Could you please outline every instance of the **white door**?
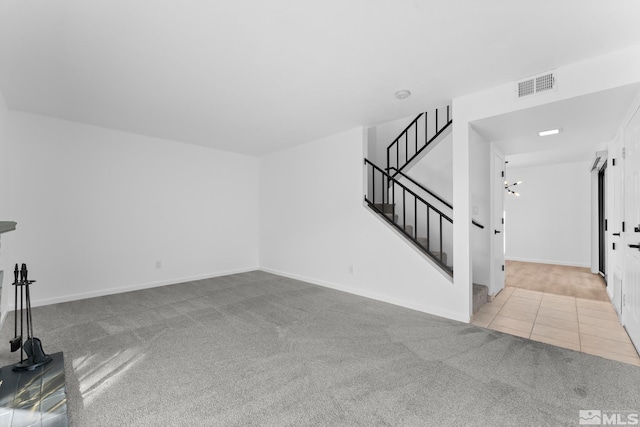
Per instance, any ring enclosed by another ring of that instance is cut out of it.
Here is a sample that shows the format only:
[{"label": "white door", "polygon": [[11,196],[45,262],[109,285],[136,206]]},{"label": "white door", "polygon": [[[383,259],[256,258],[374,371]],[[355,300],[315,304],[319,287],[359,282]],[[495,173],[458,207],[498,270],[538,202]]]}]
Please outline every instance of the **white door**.
[{"label": "white door", "polygon": [[622,284],[623,296],[623,322],[635,346],[640,349],[640,112],[636,112],[624,131],[624,151],[625,155],[624,172],[624,213],[625,229],[623,233],[624,241],[623,250],[624,264],[624,271]]},{"label": "white door", "polygon": [[624,249],[623,245],[622,228],[624,200],[623,185],[624,173],[624,160],[622,156],[623,139],[620,137],[611,145],[609,155],[607,171],[610,173],[609,178],[608,197],[611,201],[609,214],[607,222],[607,231],[609,239],[608,252],[608,284],[611,288],[612,297],[612,301],[616,309],[621,316],[622,312],[622,301],[623,255]]},{"label": "white door", "polygon": [[490,232],[491,246],[491,258],[490,281],[489,293],[494,295],[505,287],[505,274],[504,270],[505,262],[505,229],[504,224],[505,220],[504,209],[505,181],[505,164],[504,155],[496,150],[492,150],[491,173],[491,199],[492,199]]}]

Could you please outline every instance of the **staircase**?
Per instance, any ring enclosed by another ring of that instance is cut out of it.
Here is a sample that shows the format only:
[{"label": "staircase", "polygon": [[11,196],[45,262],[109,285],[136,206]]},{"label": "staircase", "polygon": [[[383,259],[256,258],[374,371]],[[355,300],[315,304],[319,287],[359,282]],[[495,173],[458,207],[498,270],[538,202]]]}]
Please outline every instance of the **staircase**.
[{"label": "staircase", "polygon": [[475,314],[488,300],[488,287],[484,285],[476,284],[474,282],[473,287],[472,313]]},{"label": "staircase", "polygon": [[[372,210],[377,213],[399,231],[415,246],[426,255],[447,275],[453,277],[453,266],[448,255],[452,252],[453,236],[453,222],[451,217],[426,200],[435,194],[422,187],[427,193],[419,195],[400,181],[406,176],[403,171],[408,169],[437,143],[452,124],[449,105],[446,110],[446,121],[439,120],[439,110],[430,116],[426,113],[419,114],[387,148],[386,169],[384,169],[365,158],[368,177],[368,185],[364,200]],[[429,125],[429,117],[435,120]]]},{"label": "staircase", "polygon": [[453,276],[453,266],[449,264],[449,260],[447,254],[452,248],[453,224],[452,219],[377,166],[365,158],[365,163],[370,175],[370,190],[365,197],[365,201],[371,209],[377,213],[399,231],[413,244],[435,262],[448,275]]},{"label": "staircase", "polygon": [[[452,267],[447,265],[447,254],[441,251],[430,250],[429,237],[416,237],[414,231],[417,227],[410,225],[405,225],[401,229],[404,233],[417,243],[420,248],[427,250],[432,257],[438,260],[452,271]],[[373,208],[378,211],[383,213],[387,219],[395,225],[399,227],[399,215],[395,213],[396,206],[388,203],[386,204],[374,204]],[[440,248],[442,243],[440,242]]]},{"label": "staircase", "polygon": [[[453,207],[451,203],[408,175],[409,170],[416,164],[451,131],[452,123],[449,105],[447,106],[444,123],[438,110],[429,115],[425,112],[418,115],[386,149],[386,164],[384,168],[365,158],[364,162],[367,173],[367,186],[365,201],[372,210],[404,236],[407,241],[424,253],[443,274],[453,277],[453,266],[451,254],[453,250]],[[476,313],[489,299],[487,286],[473,283],[472,313]],[[471,224],[480,229],[485,228],[473,219]]]}]

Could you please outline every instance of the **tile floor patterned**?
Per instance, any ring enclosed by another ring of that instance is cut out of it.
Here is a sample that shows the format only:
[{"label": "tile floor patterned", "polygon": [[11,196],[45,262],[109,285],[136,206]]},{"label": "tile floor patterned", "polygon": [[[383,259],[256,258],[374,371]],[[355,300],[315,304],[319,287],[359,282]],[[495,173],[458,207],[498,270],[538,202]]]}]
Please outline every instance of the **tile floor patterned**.
[{"label": "tile floor patterned", "polygon": [[[635,365],[640,367],[640,357],[623,327],[619,323],[618,317],[611,303],[603,300],[564,295],[512,286],[508,286],[491,302],[486,304],[474,315],[472,323],[479,326],[586,353]],[[564,286],[562,293],[569,293]],[[527,287],[532,287],[530,278]],[[565,282],[578,279],[563,279]],[[589,296],[595,295],[592,289]]]}]

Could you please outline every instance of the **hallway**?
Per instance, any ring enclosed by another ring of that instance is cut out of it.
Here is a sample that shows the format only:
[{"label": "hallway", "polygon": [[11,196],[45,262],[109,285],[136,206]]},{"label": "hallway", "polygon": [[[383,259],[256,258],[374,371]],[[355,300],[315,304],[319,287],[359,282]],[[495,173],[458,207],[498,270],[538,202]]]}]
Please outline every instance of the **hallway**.
[{"label": "hallway", "polygon": [[550,344],[638,366],[640,367],[640,358],[624,329],[620,324],[616,313],[608,298],[602,278],[583,268],[509,261],[506,266],[506,288],[491,302],[486,304],[474,315],[472,324]]}]

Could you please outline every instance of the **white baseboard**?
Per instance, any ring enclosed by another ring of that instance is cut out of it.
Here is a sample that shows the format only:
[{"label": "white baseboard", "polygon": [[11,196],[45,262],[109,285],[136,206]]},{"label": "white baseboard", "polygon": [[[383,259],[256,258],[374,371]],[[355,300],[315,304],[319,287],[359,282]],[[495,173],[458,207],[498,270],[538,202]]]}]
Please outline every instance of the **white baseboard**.
[{"label": "white baseboard", "polygon": [[[206,279],[258,270],[259,269],[256,265],[255,267],[236,269],[201,275],[171,279],[160,281],[137,284],[120,287],[66,295],[52,298],[36,299],[32,300],[32,307],[43,306],[60,303],[74,301],[91,298],[122,293],[151,288],[193,281]],[[13,310],[13,300],[7,310],[7,312]]]},{"label": "white baseboard", "polygon": [[259,267],[261,271],[285,277],[344,292],[379,301],[414,310],[433,315],[465,323],[469,323],[470,319],[468,315],[452,312],[447,310],[443,310],[438,307],[428,306],[391,297],[390,296],[351,287],[347,285],[338,284],[317,279],[263,267]]},{"label": "white baseboard", "polygon": [[587,263],[579,263],[567,261],[553,260],[532,259],[528,258],[512,257],[505,257],[505,260],[510,261],[515,261],[535,263],[545,264],[558,265],[577,267],[591,268],[591,265]]},{"label": "white baseboard", "polygon": [[[437,307],[424,305],[356,288],[345,285],[333,283],[277,270],[261,267],[251,267],[224,271],[202,275],[178,278],[167,280],[137,284],[120,287],[66,295],[53,298],[37,299],[32,300],[32,307],[43,306],[104,296],[163,286],[230,275],[258,270],[332,289],[345,292],[398,306],[457,321],[469,323],[470,319],[467,315],[444,310]],[[8,312],[13,310],[13,304],[9,304],[6,311],[2,313],[2,317],[6,316]]]}]

